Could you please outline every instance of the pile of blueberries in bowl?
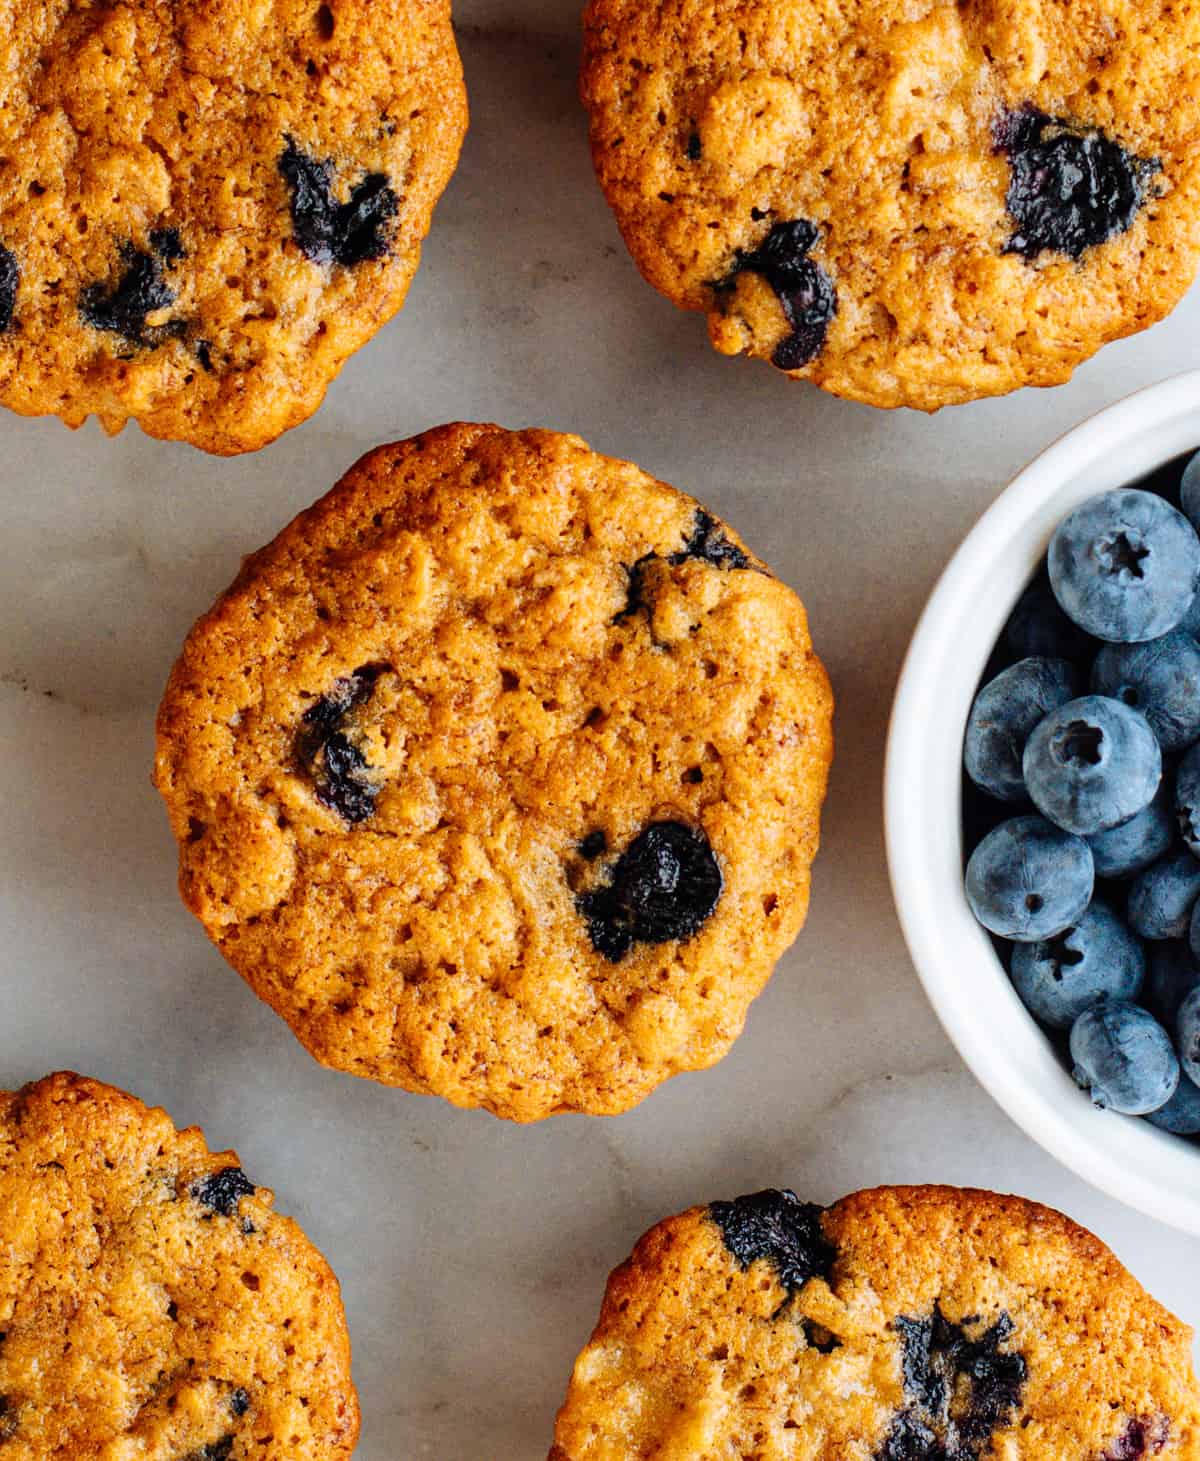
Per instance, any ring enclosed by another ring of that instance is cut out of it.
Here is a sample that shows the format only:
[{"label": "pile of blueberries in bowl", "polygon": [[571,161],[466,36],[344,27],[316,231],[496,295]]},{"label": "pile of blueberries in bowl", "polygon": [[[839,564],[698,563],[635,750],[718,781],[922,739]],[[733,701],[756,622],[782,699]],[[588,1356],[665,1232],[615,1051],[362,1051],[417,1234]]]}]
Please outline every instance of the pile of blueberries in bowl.
[{"label": "pile of blueberries in bowl", "polygon": [[1100,493],[1070,512],[1053,533],[1044,567],[1022,595],[993,654],[968,719],[964,743],[966,894],[974,916],[994,936],[1018,996],[1060,1051],[1096,1105],[1147,1119],[1175,1135],[1200,1137],[1200,590],[1200,459],[1200,453],[1137,486]]}]

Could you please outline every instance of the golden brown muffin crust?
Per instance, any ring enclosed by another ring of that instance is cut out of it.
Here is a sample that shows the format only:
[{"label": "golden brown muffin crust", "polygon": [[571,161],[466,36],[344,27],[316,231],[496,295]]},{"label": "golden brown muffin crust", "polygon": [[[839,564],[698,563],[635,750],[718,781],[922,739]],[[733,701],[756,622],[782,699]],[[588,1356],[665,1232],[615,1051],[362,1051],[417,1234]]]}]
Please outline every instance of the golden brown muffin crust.
[{"label": "golden brown muffin crust", "polygon": [[[1192,1461],[1200,1455],[1200,1400],[1191,1364],[1191,1330],[1153,1300],[1095,1237],[1057,1212],[1023,1199],[968,1189],[930,1186],[881,1188],[853,1194],[823,1211],[776,1192],[691,1210],[653,1227],[610,1279],[597,1329],[579,1359],[557,1423],[551,1461],[785,1461],[976,1461],[1109,1461],[1156,1456]],[[800,1283],[781,1282],[784,1262],[797,1266]]]},{"label": "golden brown muffin crust", "polygon": [[[376,332],[402,305],[437,200],[454,168],[466,123],[465,93],[446,0],[128,0],[122,4],[75,0],[3,0],[0,17],[0,402],[26,415],[56,414],[74,427],[94,413],[109,432],[135,417],[146,432],[227,454],[255,449],[311,415],[346,358]],[[292,215],[298,177],[307,202],[300,225]]]},{"label": "golden brown muffin crust", "polygon": [[358,1404],[350,1376],[350,1351],[337,1281],[296,1224],[272,1211],[273,1193],[246,1180],[233,1152],[209,1153],[198,1127],[177,1131],[167,1115],[108,1085],[60,1072],[14,1093],[0,1093],[0,1448],[6,1461],[246,1461],[338,1461],[351,1455],[359,1431]]},{"label": "golden brown muffin crust", "polygon": [[[803,923],[831,748],[831,695],[798,598],[692,499],[568,435],[456,424],[371,453],[259,554],[190,635],[159,710],[157,777],[180,845],[182,894],[227,958],[324,1063],[523,1121],[560,1111],[621,1112],[673,1073],[712,1065],[740,1032],[748,1006]],[[599,949],[589,919],[623,858],[652,825],[676,825],[700,880],[720,868],[716,911],[679,935]],[[311,738],[326,718],[363,764],[330,802]]]},{"label": "golden brown muffin crust", "polygon": [[[589,0],[582,82],[598,176],[634,258],[649,281],[681,307],[705,312],[715,348],[770,359],[790,336],[784,294],[745,261],[778,225],[800,221],[813,227],[809,256],[836,292],[836,308],[816,357],[790,370],[834,393],[880,406],[938,407],[1031,385],[1057,385],[1104,343],[1144,328],[1169,312],[1191,284],[1200,250],[1200,6],[1189,0],[708,0]],[[1134,158],[1143,198],[1129,228],[1079,253],[1013,247],[1021,228],[1008,207],[1014,124],[1032,112],[1082,131],[1096,129]]]}]

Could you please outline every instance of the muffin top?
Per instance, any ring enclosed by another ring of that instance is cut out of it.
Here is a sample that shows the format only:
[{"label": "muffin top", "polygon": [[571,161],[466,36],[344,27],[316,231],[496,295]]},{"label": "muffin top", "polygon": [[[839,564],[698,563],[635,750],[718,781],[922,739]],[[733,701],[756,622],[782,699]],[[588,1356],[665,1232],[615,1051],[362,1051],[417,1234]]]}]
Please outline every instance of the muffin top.
[{"label": "muffin top", "polygon": [[565,1110],[621,1112],[673,1073],[713,1064],[741,1031],[747,1008],[803,922],[831,747],[831,696],[798,599],[728,530],[690,498],[568,435],[457,424],[370,453],[322,500],[246,563],[233,586],[192,630],[159,710],[157,776],[180,846],[182,895],[226,957],[324,1063],[523,1121]]},{"label": "muffin top", "polygon": [[0,45],[0,403],[27,415],[55,414],[74,427],[94,413],[111,432],[135,417],[146,432],[226,454],[255,449],[313,413],[346,357],[366,341],[402,304],[435,203],[454,167],[466,122],[465,96],[446,0],[278,0],[264,7],[245,0],[127,0],[120,4],[15,0]]},{"label": "muffin top", "polygon": [[336,1279],[295,1223],[272,1211],[273,1194],[245,1177],[233,1152],[210,1153],[198,1128],[177,1131],[167,1115],[114,1088],[63,1072],[0,1098],[0,1448],[6,1461],[135,1461],[333,1461],[350,1456],[358,1433],[358,1405],[350,1374],[349,1343]]},{"label": "muffin top", "polygon": [[709,0],[589,0],[582,81],[597,172],[634,258],[650,282],[683,308],[705,312],[716,349],[761,357],[832,392],[879,406],[937,407],[1032,385],[1056,385],[1104,343],[1150,325],[1169,311],[1192,283],[1200,244],[1200,10],[1161,0],[768,0],[746,7]]},{"label": "muffin top", "polygon": [[1094,1236],[1054,1211],[1023,1199],[948,1187],[884,1187],[851,1195],[826,1210],[775,1190],[692,1209],[651,1229],[609,1281],[597,1329],[580,1356],[558,1422],[550,1461],[623,1461],[752,1457],[757,1461],[955,1461],[1137,1461],[1137,1457],[1200,1457],[1200,1404],[1191,1365],[1191,1331],[1152,1299]]}]

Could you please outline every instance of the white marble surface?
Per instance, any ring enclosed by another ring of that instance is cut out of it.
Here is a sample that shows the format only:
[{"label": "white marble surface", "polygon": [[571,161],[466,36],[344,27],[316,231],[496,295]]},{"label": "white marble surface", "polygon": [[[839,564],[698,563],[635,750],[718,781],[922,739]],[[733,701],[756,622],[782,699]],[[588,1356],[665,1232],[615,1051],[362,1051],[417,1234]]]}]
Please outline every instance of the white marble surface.
[{"label": "white marble surface", "polygon": [[[1200,291],[1154,332],[1110,349],[1067,386],[923,418],[850,406],[708,350],[699,318],[678,314],[638,279],[593,182],[574,87],[576,8],[559,0],[461,0],[461,38],[475,120],[460,170],[444,200],[407,310],[347,367],[318,417],[259,455],[226,463],[128,432],[110,443],[92,426],[72,436],[56,422],[0,421],[0,616],[0,937],[4,998],[0,1032],[0,1085],[69,1065],[127,1087],[230,1145],[325,1250],[344,1283],[364,1408],[363,1461],[430,1456],[442,1461],[534,1461],[546,1454],[554,1411],[611,1267],[656,1217],[700,1199],[785,1182],[820,1200],[886,1180],[953,1180],[1019,1191],[1057,1204],[1096,1230],[1163,1300],[1200,1322],[1196,1244],[1093,1193],[1022,1137],[966,1073],[930,1013],[902,945],[886,881],[878,803],[886,714],[903,650],[924,597],[954,545],[1015,469],[1070,424],[1129,390],[1200,362]],[[148,778],[155,702],[181,636],[238,564],[366,448],[457,416],[569,428],[706,499],[803,593],[839,696],[839,746],[809,927],[755,1008],[737,1049],[716,1071],[680,1079],[616,1121],[560,1118],[523,1130],[321,1070],[210,948],[174,896],[174,848]]]}]

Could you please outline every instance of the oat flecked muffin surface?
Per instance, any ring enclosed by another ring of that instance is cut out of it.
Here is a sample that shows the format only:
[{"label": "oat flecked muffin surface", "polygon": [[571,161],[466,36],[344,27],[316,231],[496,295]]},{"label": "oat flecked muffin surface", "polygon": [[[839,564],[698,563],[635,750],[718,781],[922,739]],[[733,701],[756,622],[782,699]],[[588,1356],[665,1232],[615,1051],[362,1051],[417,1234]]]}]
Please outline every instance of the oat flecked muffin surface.
[{"label": "oat flecked muffin surface", "polygon": [[0,1097],[0,1449],[6,1461],[333,1461],[350,1456],[358,1433],[358,1405],[350,1374],[350,1352],[337,1281],[296,1224],[272,1211],[272,1193],[247,1179],[232,1152],[210,1153],[198,1128],[177,1131],[167,1115],[112,1087],[65,1072]]},{"label": "oat flecked muffin surface", "polygon": [[135,418],[146,432],[226,454],[255,449],[311,415],[346,358],[373,335],[402,305],[436,201],[454,168],[466,122],[465,96],[447,0],[178,0],[49,0],[10,0],[2,9],[0,56],[0,403],[26,415],[55,414],[74,427],[94,413],[110,432]]},{"label": "oat flecked muffin surface", "polygon": [[1057,385],[1104,343],[1144,328],[1168,313],[1191,284],[1200,250],[1200,6],[1188,0],[927,0],[588,0],[582,83],[598,176],[634,257],[646,278],[680,307],[705,312],[716,349],[761,357],[838,395],[880,406],[932,409],[1029,385]]},{"label": "oat flecked muffin surface", "polygon": [[824,1210],[787,1192],[769,1191],[690,1210],[654,1226],[610,1278],[597,1329],[579,1358],[557,1426],[551,1461],[978,1461],[1135,1461],[1156,1456],[1191,1461],[1200,1455],[1200,1400],[1191,1362],[1191,1330],[1150,1297],[1098,1239],[1059,1213],[1020,1198],[946,1187],[898,1187],[859,1192]]},{"label": "oat flecked muffin surface", "polygon": [[696,501],[567,435],[458,424],[370,453],[325,497],[257,555],[190,635],[159,709],[157,777],[180,846],[182,895],[227,959],[325,1064],[522,1121],[568,1110],[613,1114],[632,1106],[669,1075],[714,1064],[741,1031],[748,1006],[803,923],[831,748],[831,695],[798,598]]}]

